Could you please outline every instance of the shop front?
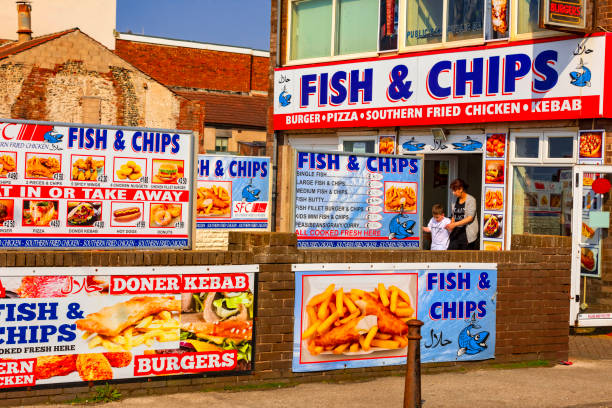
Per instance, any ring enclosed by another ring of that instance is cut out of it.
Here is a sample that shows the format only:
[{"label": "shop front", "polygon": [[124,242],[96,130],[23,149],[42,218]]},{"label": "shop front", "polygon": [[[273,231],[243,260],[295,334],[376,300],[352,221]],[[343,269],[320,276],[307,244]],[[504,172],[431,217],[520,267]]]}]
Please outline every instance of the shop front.
[{"label": "shop front", "polygon": [[[611,116],[605,102],[611,82],[603,68],[610,55],[605,51],[610,35],[596,34],[583,38],[568,36],[447,50],[429,51],[343,62],[333,62],[277,68],[275,73],[274,124],[279,142],[299,151],[338,152],[418,157],[422,159],[422,183],[420,193],[420,225],[427,225],[433,204],[441,204],[448,217],[455,199],[448,187],[455,178],[461,178],[470,186],[468,191],[477,201],[479,228],[479,246],[481,250],[511,250],[512,235],[543,235],[573,237],[572,313],[569,319],[571,325],[610,325],[612,308],[612,278],[606,274],[607,201],[608,193],[596,195],[589,184],[608,177],[606,172],[597,172],[587,166],[605,165],[606,118]],[[430,249],[427,235],[420,240],[421,249]]]}]

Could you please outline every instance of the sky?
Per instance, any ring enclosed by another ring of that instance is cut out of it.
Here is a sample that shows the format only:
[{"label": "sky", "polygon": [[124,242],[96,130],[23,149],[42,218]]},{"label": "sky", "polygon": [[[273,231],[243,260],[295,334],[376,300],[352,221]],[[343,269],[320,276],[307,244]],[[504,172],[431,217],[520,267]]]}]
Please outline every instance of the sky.
[{"label": "sky", "polygon": [[271,0],[117,0],[117,31],[122,32],[130,31],[135,34],[140,34],[170,38],[244,47],[262,50],[269,50],[270,15]]}]

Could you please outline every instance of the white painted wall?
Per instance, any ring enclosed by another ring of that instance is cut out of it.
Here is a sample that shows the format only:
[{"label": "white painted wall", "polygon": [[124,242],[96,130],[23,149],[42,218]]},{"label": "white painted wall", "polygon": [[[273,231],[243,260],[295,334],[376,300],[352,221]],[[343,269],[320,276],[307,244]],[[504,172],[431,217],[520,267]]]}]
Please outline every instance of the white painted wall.
[{"label": "white painted wall", "polygon": [[[114,49],[115,40],[113,33],[116,26],[116,0],[32,0],[32,35],[36,37],[77,27],[85,33],[110,49]],[[14,0],[1,0],[0,5],[0,38],[17,40],[17,7]]]}]

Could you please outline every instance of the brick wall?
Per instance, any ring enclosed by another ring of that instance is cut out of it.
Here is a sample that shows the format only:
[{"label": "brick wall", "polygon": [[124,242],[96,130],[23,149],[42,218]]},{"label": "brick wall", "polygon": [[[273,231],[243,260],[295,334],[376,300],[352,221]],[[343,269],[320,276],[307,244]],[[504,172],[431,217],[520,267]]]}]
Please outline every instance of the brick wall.
[{"label": "brick wall", "polygon": [[[568,240],[538,236],[513,237],[513,247],[520,249],[504,252],[464,251],[442,252],[416,251],[297,251],[295,234],[275,233],[247,233],[229,232],[229,252],[177,251],[132,251],[42,252],[29,253],[10,251],[0,252],[0,267],[25,266],[109,266],[259,264],[257,295],[255,363],[255,371],[249,375],[218,377],[159,378],[154,380],[122,382],[114,385],[126,396],[194,391],[205,389],[220,389],[230,386],[271,382],[284,383],[366,379],[393,374],[400,375],[406,370],[401,366],[365,368],[309,373],[291,373],[293,331],[294,276],[290,268],[291,263],[418,262],[489,262],[498,264],[498,283],[496,345],[496,359],[482,362],[444,363],[428,363],[423,366],[425,371],[434,371],[454,366],[480,367],[493,363],[542,359],[553,362],[568,359],[569,271]],[[8,391],[0,392],[0,406],[63,401],[79,396],[86,397],[92,395],[89,386],[60,386],[56,388]]]},{"label": "brick wall", "polygon": [[211,90],[219,90],[248,93],[252,90],[267,91],[268,87],[267,78],[268,58],[236,53],[143,43],[117,39],[115,53],[165,85],[173,87],[196,88]]},{"label": "brick wall", "polygon": [[0,65],[0,87],[6,91],[0,102],[0,117],[19,119],[40,120],[60,122],[81,123],[87,115],[83,98],[90,98],[99,101],[98,118],[94,123],[109,125],[151,127],[156,128],[192,130],[198,135],[203,135],[204,115],[204,105],[182,97],[138,70],[98,43],[79,31],[75,30],[49,41],[3,59]]}]

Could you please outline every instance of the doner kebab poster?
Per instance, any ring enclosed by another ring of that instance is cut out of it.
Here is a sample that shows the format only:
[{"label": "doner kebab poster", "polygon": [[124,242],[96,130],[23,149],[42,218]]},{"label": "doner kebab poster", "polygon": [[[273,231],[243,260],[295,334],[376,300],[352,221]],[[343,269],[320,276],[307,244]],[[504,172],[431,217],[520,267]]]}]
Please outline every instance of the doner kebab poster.
[{"label": "doner kebab poster", "polygon": [[202,266],[158,267],[37,268],[34,275],[31,268],[14,268],[2,270],[0,298],[0,388],[149,377],[183,374],[215,373],[228,375],[253,370],[253,333],[256,265]]},{"label": "doner kebab poster", "polygon": [[408,322],[414,318],[422,321],[420,346],[421,362],[458,362],[490,359],[495,357],[497,269],[495,264],[463,264],[460,268],[453,264],[302,264],[293,266],[295,277],[294,339],[292,369],[296,372],[302,372],[405,364],[408,344]]}]

